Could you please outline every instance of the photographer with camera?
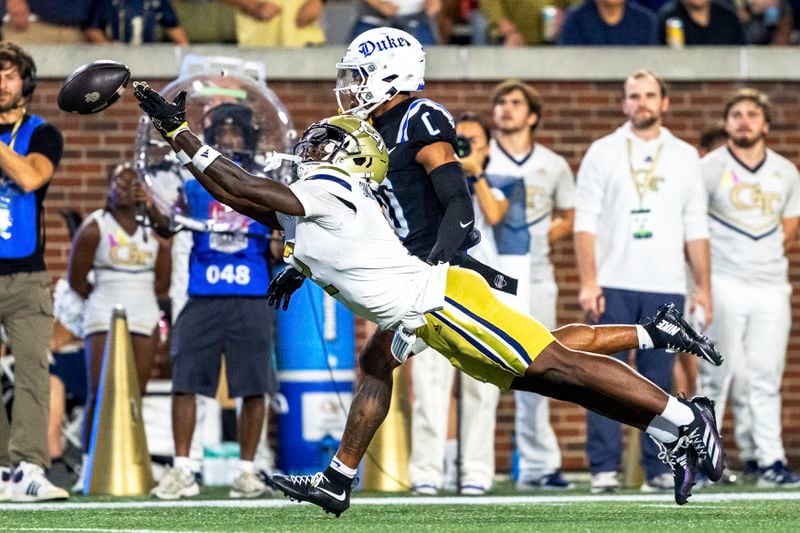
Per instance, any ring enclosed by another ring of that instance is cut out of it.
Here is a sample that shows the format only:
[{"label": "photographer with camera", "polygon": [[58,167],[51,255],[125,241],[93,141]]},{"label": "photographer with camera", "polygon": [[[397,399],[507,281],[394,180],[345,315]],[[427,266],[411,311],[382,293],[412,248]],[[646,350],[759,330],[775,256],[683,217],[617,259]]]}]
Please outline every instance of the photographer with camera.
[{"label": "photographer with camera", "polygon": [[[412,378],[414,394],[412,405],[412,450],[409,465],[409,475],[415,493],[423,495],[436,495],[440,488],[455,485],[462,495],[481,495],[491,488],[494,475],[494,437],[495,417],[499,396],[499,389],[491,384],[480,382],[463,373],[458,373],[456,389],[459,404],[458,413],[468,413],[468,417],[458,415],[456,439],[448,440],[449,419],[454,378],[457,370],[430,348],[412,358]],[[480,116],[471,113],[462,115],[456,119],[457,152],[473,196],[476,228],[481,231],[482,240],[470,250],[470,255],[487,265],[496,267],[496,248],[488,220],[501,220],[503,213],[502,204],[495,199],[482,171],[488,162],[490,129]],[[446,459],[454,458],[460,466],[459,471],[445,480],[444,464]],[[461,476],[457,482],[455,475]]]}]

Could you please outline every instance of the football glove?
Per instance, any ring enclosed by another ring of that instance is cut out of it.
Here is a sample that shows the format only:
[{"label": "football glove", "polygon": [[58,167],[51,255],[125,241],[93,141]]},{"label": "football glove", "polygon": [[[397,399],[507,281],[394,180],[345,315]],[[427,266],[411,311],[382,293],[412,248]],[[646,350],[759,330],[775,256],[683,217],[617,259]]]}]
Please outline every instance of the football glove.
[{"label": "football glove", "polygon": [[186,91],[181,91],[172,102],[168,101],[146,83],[138,81],[133,83],[134,95],[139,101],[140,108],[151,118],[153,125],[165,139],[172,139],[179,133],[188,129],[188,124],[185,119]]},{"label": "football glove", "polygon": [[267,297],[268,304],[278,310],[280,309],[287,310],[291,296],[301,286],[305,279],[305,276],[293,267],[288,266],[273,278],[268,288]]}]

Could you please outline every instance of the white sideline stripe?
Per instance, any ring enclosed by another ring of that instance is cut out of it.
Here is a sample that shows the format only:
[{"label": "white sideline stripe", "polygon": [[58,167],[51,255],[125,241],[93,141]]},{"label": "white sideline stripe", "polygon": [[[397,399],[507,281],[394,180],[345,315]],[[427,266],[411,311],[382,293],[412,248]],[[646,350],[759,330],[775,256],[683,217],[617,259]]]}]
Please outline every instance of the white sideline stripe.
[{"label": "white sideline stripe", "polygon": [[[353,507],[364,505],[487,505],[561,504],[607,502],[637,502],[641,503],[656,502],[673,502],[672,494],[633,494],[631,495],[584,495],[542,496],[489,496],[477,497],[461,496],[439,497],[381,497],[353,498],[352,503]],[[235,508],[280,508],[298,504],[285,498],[255,500],[238,500],[234,499],[212,500],[144,501],[110,502],[10,503],[0,504],[0,511],[63,510],[137,509],[181,507],[196,508],[224,507]],[[721,503],[739,501],[783,501],[800,500],[800,492],[789,492],[723,493],[694,494],[688,503]],[[0,527],[0,531],[8,529]]]}]

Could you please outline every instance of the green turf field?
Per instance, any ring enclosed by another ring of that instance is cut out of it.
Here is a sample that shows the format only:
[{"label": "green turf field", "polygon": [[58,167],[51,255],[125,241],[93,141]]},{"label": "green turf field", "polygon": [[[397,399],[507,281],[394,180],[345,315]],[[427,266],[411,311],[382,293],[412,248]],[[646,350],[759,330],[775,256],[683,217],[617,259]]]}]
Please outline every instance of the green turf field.
[{"label": "green turf field", "polygon": [[348,532],[407,531],[534,531],[559,532],[605,531],[690,532],[746,531],[756,533],[800,531],[800,491],[786,492],[706,490],[696,493],[687,505],[678,508],[668,495],[643,495],[633,491],[614,496],[589,496],[586,490],[567,493],[524,496],[503,494],[477,498],[452,497],[418,498],[377,495],[357,495],[350,510],[337,519],[308,504],[299,504],[277,497],[254,500],[228,500],[221,489],[205,490],[200,499],[164,502],[141,498],[74,498],[70,502],[54,504],[0,504],[0,531],[81,531],[98,532],[227,531],[344,531]]}]

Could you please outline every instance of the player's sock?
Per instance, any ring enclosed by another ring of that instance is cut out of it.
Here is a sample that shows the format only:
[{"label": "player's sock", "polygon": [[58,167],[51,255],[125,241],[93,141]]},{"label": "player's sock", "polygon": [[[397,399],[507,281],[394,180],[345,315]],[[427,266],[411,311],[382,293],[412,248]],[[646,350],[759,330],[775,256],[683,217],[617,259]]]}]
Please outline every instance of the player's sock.
[{"label": "player's sock", "polygon": [[678,427],[690,424],[695,418],[694,411],[687,405],[683,403],[677,398],[670,395],[666,406],[661,415],[665,419]]},{"label": "player's sock", "polygon": [[183,470],[185,474],[190,475],[194,475],[195,472],[200,470],[197,466],[196,461],[188,457],[180,456],[176,456],[173,461],[173,467],[179,469]]},{"label": "player's sock", "polygon": [[673,443],[678,439],[679,433],[678,427],[674,424],[670,422],[665,418],[661,416],[656,416],[651,422],[645,430],[646,433],[661,442],[667,444]]},{"label": "player's sock", "polygon": [[255,473],[255,466],[253,461],[239,460],[237,463],[238,472],[243,473]]},{"label": "player's sock", "polygon": [[639,349],[645,350],[654,348],[654,343],[652,338],[644,326],[640,325],[635,325],[637,333]]},{"label": "player's sock", "polygon": [[334,456],[329,465],[324,472],[325,476],[330,480],[341,486],[348,487],[352,484],[352,482],[356,475],[357,470],[347,466]]}]

